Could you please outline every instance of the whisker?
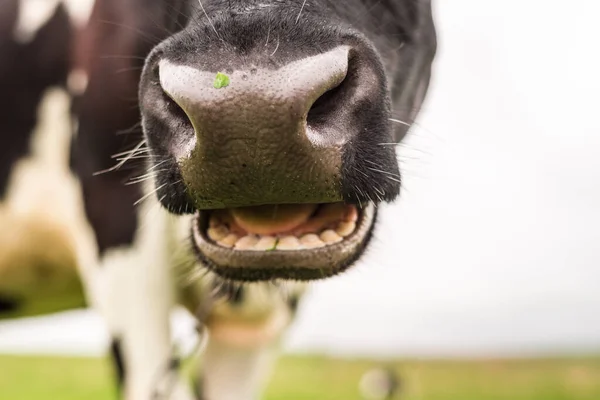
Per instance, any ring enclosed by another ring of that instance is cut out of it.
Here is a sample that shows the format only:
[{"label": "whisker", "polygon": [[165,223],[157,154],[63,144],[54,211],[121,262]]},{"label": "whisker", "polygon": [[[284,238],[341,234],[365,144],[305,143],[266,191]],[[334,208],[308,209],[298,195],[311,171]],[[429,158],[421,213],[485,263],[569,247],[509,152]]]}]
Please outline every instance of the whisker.
[{"label": "whisker", "polygon": [[368,163],[377,167],[381,166],[380,165],[368,159],[364,159],[364,161]]},{"label": "whisker", "polygon": [[153,156],[151,155],[131,155],[133,156],[115,158],[118,161],[122,161],[126,159],[128,160],[145,159],[149,159]]},{"label": "whisker", "polygon": [[144,173],[146,174],[139,175],[135,177],[130,178],[130,181],[147,178],[147,177],[156,176],[158,172],[165,171],[163,170],[157,170],[159,171]]},{"label": "whisker", "polygon": [[410,127],[413,125],[411,124],[401,120],[392,118],[388,118],[389,121],[393,122],[398,123],[405,126]]},{"label": "whisker", "polygon": [[298,23],[304,8],[306,4],[307,0],[304,0],[301,7],[300,11],[295,22],[296,25]]},{"label": "whisker", "polygon": [[[93,175],[94,176],[100,175],[106,173],[114,171],[122,167],[130,158],[126,157],[118,162],[116,165],[110,168],[100,171],[95,172]],[[139,150],[145,145],[146,141],[144,138],[137,146],[136,144],[135,148],[131,151],[133,155],[133,153]]]},{"label": "whisker", "polygon": [[272,56],[277,52],[277,51],[279,47],[280,43],[280,38],[278,35],[277,44],[274,51],[269,55]]},{"label": "whisker", "polygon": [[174,32],[171,31],[166,27],[164,25],[157,22],[146,9],[144,9],[144,13],[146,18],[151,21],[154,25],[165,33],[169,36],[173,34]]},{"label": "whisker", "polygon": [[[390,121],[412,128],[410,133],[415,134],[415,127],[418,128],[417,132],[425,132],[430,135],[441,143],[445,143],[444,139],[429,129],[428,129],[418,122],[414,120],[410,122],[405,121],[395,118],[389,118]],[[423,108],[420,108],[416,111],[423,111]]]},{"label": "whisker", "polygon": [[385,174],[389,176],[391,176],[397,178],[401,178],[401,176],[397,174],[387,171],[380,169],[370,167],[366,167],[369,169],[373,171]]},{"label": "whisker", "polygon": [[122,68],[115,71],[115,74],[119,74],[127,72],[142,70],[143,68],[143,66],[135,66],[137,67]]},{"label": "whisker", "polygon": [[166,159],[162,161],[147,169],[147,171],[150,171],[154,170],[154,169],[168,161],[170,160],[168,159]]},{"label": "whisker", "polygon": [[125,129],[119,130],[116,133],[116,135],[122,135],[132,133],[140,133],[141,131],[141,121],[139,121],[130,127]]},{"label": "whisker", "polygon": [[386,171],[374,168],[368,167],[367,168],[373,171],[381,173],[385,175],[386,175],[387,178],[396,182],[401,183],[401,182],[399,178],[401,177],[397,175]]},{"label": "whisker", "polygon": [[133,205],[136,206],[143,201],[153,195],[161,189],[168,185],[167,184],[166,182],[165,184],[161,185],[145,195],[134,203]]},{"label": "whisker", "polygon": [[379,201],[379,202],[383,202],[383,197],[385,194],[384,192],[380,190],[377,186],[373,186],[374,189],[377,193],[377,197]]},{"label": "whisker", "polygon": [[151,150],[148,148],[141,148],[137,150],[130,150],[119,153],[117,153],[111,156],[111,158],[115,159],[116,158],[120,158],[124,156],[133,155],[139,155],[145,153],[149,153]]},{"label": "whisker", "polygon": [[151,176],[146,178],[136,180],[132,180],[125,183],[126,187],[127,186],[139,184],[152,179],[156,177],[155,176]]},{"label": "whisker", "polygon": [[379,143],[376,145],[381,146],[396,146],[403,147],[411,151],[414,151],[422,153],[426,155],[432,155],[432,154],[424,150],[411,146],[406,143],[402,142],[393,142],[389,143]]},{"label": "whisker", "polygon": [[271,27],[270,20],[269,22],[267,34],[267,38],[265,43],[264,46],[265,48],[268,45],[270,37]]},{"label": "whisker", "polygon": [[130,26],[116,22],[107,20],[99,20],[100,23],[102,23],[119,27],[127,29],[133,32],[137,33],[143,38],[147,40],[149,44],[155,45],[159,43],[161,39],[155,36],[131,26]]},{"label": "whisker", "polygon": [[104,59],[121,59],[138,60],[145,61],[146,59],[145,57],[126,55],[101,55],[97,58]]},{"label": "whisker", "polygon": [[203,8],[202,0],[198,0],[201,8],[208,21],[208,22],[217,36],[219,39],[220,37],[216,29],[208,15],[204,7]]},{"label": "whisker", "polygon": [[354,165],[354,170],[360,173],[368,179],[370,179],[369,175],[367,174],[359,168],[355,166]]}]

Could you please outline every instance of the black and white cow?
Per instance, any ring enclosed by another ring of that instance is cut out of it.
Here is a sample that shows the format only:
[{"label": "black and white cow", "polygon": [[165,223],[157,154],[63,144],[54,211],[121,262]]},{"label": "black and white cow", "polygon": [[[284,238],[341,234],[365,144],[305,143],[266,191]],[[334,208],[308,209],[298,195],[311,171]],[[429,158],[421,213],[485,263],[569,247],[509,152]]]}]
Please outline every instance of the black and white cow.
[{"label": "black and white cow", "polygon": [[[46,156],[63,151],[55,160],[61,181],[44,192],[42,208],[62,217],[53,221],[67,233],[90,303],[101,312],[114,339],[114,350],[124,381],[124,398],[136,400],[155,398],[193,399],[194,395],[186,384],[162,379],[172,354],[168,317],[176,304],[187,307],[210,332],[203,354],[200,397],[215,400],[257,399],[268,376],[279,338],[291,320],[305,281],[331,277],[349,268],[368,246],[380,203],[392,201],[399,195],[400,177],[394,144],[402,140],[414,120],[427,91],[436,44],[430,0],[98,0],[86,10],[80,0],[44,2],[50,11],[33,30],[25,15],[41,3],[35,0],[4,0],[0,22],[0,82],[13,90],[6,98],[17,99],[0,110],[1,187],[5,187],[16,161],[34,153],[36,135],[54,137],[61,131],[71,140],[46,140]],[[10,203],[27,202],[30,184],[18,194],[6,194]],[[71,110],[73,122],[49,129],[55,119]],[[48,118],[46,101],[63,104]],[[59,214],[53,207],[52,199],[70,205]],[[44,124],[31,136],[37,117]],[[65,89],[69,96],[57,94],[56,87]]]}]

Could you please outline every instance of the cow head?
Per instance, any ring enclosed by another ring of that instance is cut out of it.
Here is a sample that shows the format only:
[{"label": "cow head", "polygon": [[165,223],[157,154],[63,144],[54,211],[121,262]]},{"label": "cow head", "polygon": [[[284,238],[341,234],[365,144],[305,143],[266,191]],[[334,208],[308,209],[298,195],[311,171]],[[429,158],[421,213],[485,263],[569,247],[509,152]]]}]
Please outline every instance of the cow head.
[{"label": "cow head", "polygon": [[413,121],[427,90],[436,43],[429,0],[262,1],[184,0],[172,16],[181,29],[153,49],[146,62],[139,91],[144,134],[152,155],[156,194],[164,207],[174,214],[194,214],[192,241],[200,262],[221,276],[234,280],[317,279],[331,276],[348,268],[366,249],[376,220],[377,204],[394,200],[398,196],[401,180],[393,143],[400,141],[409,128],[402,121]]}]

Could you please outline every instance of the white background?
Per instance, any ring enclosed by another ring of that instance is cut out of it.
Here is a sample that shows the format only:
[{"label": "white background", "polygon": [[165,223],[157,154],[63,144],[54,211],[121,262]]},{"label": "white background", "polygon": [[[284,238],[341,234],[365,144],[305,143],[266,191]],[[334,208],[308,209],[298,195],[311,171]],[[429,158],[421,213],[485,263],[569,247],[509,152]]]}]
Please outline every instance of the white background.
[{"label": "white background", "polygon": [[[600,23],[600,3],[594,0],[506,0],[502,1],[438,0],[435,4],[440,45],[431,90],[419,122],[406,144],[398,147],[405,178],[405,189],[399,202],[385,208],[374,246],[359,266],[342,277],[314,285],[288,338],[288,349],[296,351],[323,351],[348,354],[445,356],[466,355],[521,355],[600,350],[600,124],[597,119],[600,108]],[[75,312],[56,317],[0,324],[0,351],[100,353],[105,339],[101,323],[94,314]],[[180,320],[179,330],[184,336],[190,327]]]}]

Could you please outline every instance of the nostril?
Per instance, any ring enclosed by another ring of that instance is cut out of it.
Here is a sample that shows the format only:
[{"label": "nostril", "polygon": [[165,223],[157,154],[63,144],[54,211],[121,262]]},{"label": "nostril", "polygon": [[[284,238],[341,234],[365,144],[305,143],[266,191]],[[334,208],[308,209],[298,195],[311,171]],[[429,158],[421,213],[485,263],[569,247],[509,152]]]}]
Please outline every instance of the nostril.
[{"label": "nostril", "polygon": [[167,115],[175,121],[176,123],[182,125],[180,126],[192,127],[192,123],[190,118],[184,110],[178,103],[162,86],[159,80],[158,84],[161,88],[161,96]]},{"label": "nostril", "polygon": [[345,108],[349,107],[356,78],[356,71],[352,70],[351,56],[348,62],[348,68],[343,78],[338,84],[321,95],[312,105],[307,114],[307,125],[311,128],[318,130],[324,127],[330,126],[335,124],[335,120],[340,117]]},{"label": "nostril", "polygon": [[159,61],[151,68],[151,84],[160,88],[159,97],[159,103],[161,107],[165,112],[169,119],[173,119],[176,123],[188,126],[192,126],[191,120],[183,108],[178,102],[176,98],[174,98],[164,86],[161,80],[161,65]]},{"label": "nostril", "polygon": [[165,102],[166,106],[167,112],[174,117],[179,121],[184,122],[191,125],[191,122],[188,116],[180,105],[172,98],[165,92],[163,90],[163,98]]},{"label": "nostril", "polygon": [[156,97],[154,110],[159,114],[161,123],[169,133],[168,148],[171,154],[177,158],[187,157],[193,149],[195,142],[194,128],[191,118],[180,103],[164,88],[160,78],[160,66],[157,70],[158,80],[154,82],[158,89]]},{"label": "nostril", "polygon": [[346,77],[342,82],[319,97],[312,105],[307,115],[307,122],[309,126],[314,127],[327,123],[328,119],[332,117],[340,103],[340,99],[343,94]]}]

